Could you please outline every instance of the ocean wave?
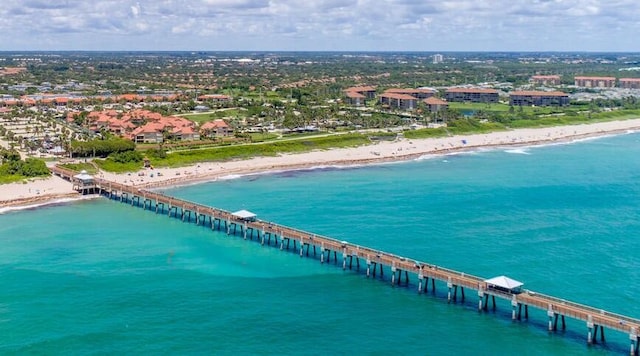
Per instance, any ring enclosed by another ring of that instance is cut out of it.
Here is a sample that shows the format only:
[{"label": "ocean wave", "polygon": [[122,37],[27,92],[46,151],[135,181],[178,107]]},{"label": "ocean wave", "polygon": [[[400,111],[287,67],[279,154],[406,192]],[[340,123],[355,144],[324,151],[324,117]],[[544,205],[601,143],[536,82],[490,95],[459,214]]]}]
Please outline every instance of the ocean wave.
[{"label": "ocean wave", "polygon": [[524,148],[519,148],[517,149],[508,149],[503,152],[514,154],[529,155],[531,155],[531,153]]},{"label": "ocean wave", "polygon": [[31,210],[46,206],[57,205],[61,205],[73,202],[79,201],[96,199],[100,197],[99,195],[90,195],[74,198],[62,198],[42,201],[29,204],[25,205],[13,206],[4,207],[0,208],[0,214],[5,214],[10,212],[26,210]]}]

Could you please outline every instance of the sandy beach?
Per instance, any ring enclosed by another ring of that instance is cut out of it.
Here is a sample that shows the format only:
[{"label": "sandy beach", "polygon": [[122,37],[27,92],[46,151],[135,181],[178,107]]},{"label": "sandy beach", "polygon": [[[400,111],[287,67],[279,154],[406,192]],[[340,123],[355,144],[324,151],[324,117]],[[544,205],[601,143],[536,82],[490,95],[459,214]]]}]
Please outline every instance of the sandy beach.
[{"label": "sandy beach", "polygon": [[[411,139],[403,138],[392,141],[383,141],[370,145],[353,148],[335,149],[296,154],[285,154],[274,157],[261,157],[244,160],[221,162],[208,162],[186,167],[176,168],[142,169],[136,173],[120,174],[100,172],[99,177],[122,183],[150,188],[163,186],[187,184],[200,181],[209,181],[228,176],[326,166],[360,165],[384,162],[409,160],[432,154],[448,154],[456,152],[500,147],[542,145],[557,142],[565,142],[585,138],[624,133],[640,129],[640,119],[615,121],[583,125],[576,125],[531,129],[521,129],[483,134],[465,135],[426,139]],[[80,196],[72,190],[72,184],[55,176],[28,182],[0,185],[0,207],[30,204],[55,199]]]}]

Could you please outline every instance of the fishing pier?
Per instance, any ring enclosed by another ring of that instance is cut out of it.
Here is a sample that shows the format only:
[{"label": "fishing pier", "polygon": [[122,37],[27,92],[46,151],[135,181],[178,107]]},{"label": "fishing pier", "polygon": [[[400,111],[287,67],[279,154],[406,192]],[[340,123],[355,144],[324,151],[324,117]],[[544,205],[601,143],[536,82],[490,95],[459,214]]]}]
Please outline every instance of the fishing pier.
[{"label": "fishing pier", "polygon": [[[529,308],[533,307],[546,313],[548,330],[552,332],[566,327],[566,317],[585,322],[587,343],[592,344],[605,341],[605,328],[628,334],[630,343],[629,349],[630,355],[638,355],[640,320],[623,315],[528,290],[513,289],[473,275],[344,241],[338,240],[278,224],[261,220],[249,212],[243,211],[235,213],[180,199],[138,187],[117,183],[95,177],[91,182],[85,180],[78,186],[81,191],[90,189],[110,199],[201,226],[235,235],[284,250],[293,251],[303,257],[312,255],[322,263],[340,264],[344,270],[355,268],[372,278],[384,278],[386,272],[392,285],[417,285],[417,293],[423,293],[445,283],[448,302],[456,302],[471,297],[477,298],[479,312],[496,307],[496,298],[507,300],[511,305],[511,316],[513,320],[529,319]],[[75,172],[53,166],[52,173],[71,181],[78,176]],[[468,296],[468,290],[478,292]]]}]

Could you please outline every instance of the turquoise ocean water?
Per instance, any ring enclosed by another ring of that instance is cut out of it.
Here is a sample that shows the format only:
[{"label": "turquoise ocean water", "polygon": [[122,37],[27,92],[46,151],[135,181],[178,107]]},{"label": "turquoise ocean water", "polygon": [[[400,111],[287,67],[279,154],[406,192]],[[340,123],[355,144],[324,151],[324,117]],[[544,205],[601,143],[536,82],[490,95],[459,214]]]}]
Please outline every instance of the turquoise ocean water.
[{"label": "turquoise ocean water", "polygon": [[[289,253],[102,198],[0,214],[0,354],[386,354],[435,355],[443,354],[510,355],[620,354],[628,351],[628,335],[606,330],[607,343],[587,348],[585,323],[570,320],[566,331],[548,333],[544,311],[531,311],[529,321],[511,322],[509,302],[499,302],[497,310],[478,314],[476,291],[468,291],[465,302],[447,304],[445,284],[437,284],[437,294],[417,295],[415,286],[391,287],[389,281],[367,279],[364,274]],[[330,168],[249,176],[165,190],[168,194],[233,211],[247,208],[265,219],[488,278],[504,274],[524,282],[526,288],[640,318],[640,134],[625,135],[543,147],[491,150],[366,167]]]}]

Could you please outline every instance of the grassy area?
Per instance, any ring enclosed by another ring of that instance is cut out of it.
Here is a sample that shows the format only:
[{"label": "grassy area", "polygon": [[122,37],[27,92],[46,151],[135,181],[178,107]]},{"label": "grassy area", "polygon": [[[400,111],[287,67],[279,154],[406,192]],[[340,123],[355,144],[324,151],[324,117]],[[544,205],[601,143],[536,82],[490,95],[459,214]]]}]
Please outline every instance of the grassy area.
[{"label": "grassy area", "polygon": [[490,104],[484,103],[471,103],[453,102],[449,102],[449,108],[452,109],[462,111],[476,111],[480,110],[502,112],[507,112],[509,109],[509,105],[501,103]]},{"label": "grassy area", "polygon": [[25,176],[19,175],[0,175],[0,184],[7,184],[22,181],[26,184],[26,179],[30,178]]},{"label": "grassy area", "polygon": [[[472,103],[450,102],[448,108],[464,112],[486,111],[493,112],[505,113],[509,111],[511,107],[507,104],[501,103],[494,103],[490,104],[486,103]],[[568,109],[567,108],[553,107],[540,107],[526,106],[522,108],[522,112],[537,114],[548,114],[564,112]],[[514,107],[514,112],[520,112],[520,107]]]},{"label": "grassy area", "polygon": [[200,150],[170,153],[166,158],[152,160],[152,164],[159,167],[164,166],[169,166],[174,167],[192,164],[199,162],[218,161],[223,161],[237,159],[244,159],[261,156],[274,156],[280,153],[293,153],[306,152],[319,149],[325,149],[345,147],[354,147],[369,144],[371,143],[367,135],[357,134],[349,134],[299,140],[276,142],[272,142],[256,145],[245,145],[229,146]]},{"label": "grassy area", "polygon": [[640,110],[617,110],[608,112],[594,113],[589,117],[587,114],[572,114],[544,117],[531,120],[516,120],[509,123],[509,127],[514,128],[552,127],[553,126],[572,125],[611,121],[618,120],[624,120],[640,118]]},{"label": "grassy area", "polygon": [[[367,134],[347,134],[296,140],[264,143],[255,145],[234,145],[205,149],[175,152],[167,154],[166,158],[151,158],[151,164],[156,167],[180,167],[200,162],[223,161],[263,156],[274,156],[280,153],[293,153],[306,152],[319,149],[326,149],[346,147],[354,147],[372,143]],[[93,161],[101,168],[106,171],[118,173],[133,172],[140,170],[142,166],[141,162],[117,163],[110,159]]]},{"label": "grassy area", "polygon": [[222,110],[211,112],[200,113],[194,114],[184,114],[179,116],[181,116],[196,123],[200,124],[222,118],[227,117],[243,117],[247,116],[246,110],[236,109],[231,109],[227,110]]},{"label": "grassy area", "polygon": [[263,142],[272,140],[276,139],[280,136],[279,135],[274,133],[250,133],[251,141],[252,142]]},{"label": "grassy area", "polygon": [[505,126],[499,123],[487,122],[486,123],[471,119],[470,120],[462,119],[449,123],[447,127],[429,128],[407,131],[404,132],[404,137],[411,139],[444,137],[448,136],[464,134],[478,134],[506,130]]},{"label": "grassy area", "polygon": [[83,170],[87,171],[87,173],[92,174],[92,175],[97,173],[97,170],[93,164],[89,163],[77,163],[73,164],[60,164],[59,166],[63,168],[69,169],[77,172],[81,172]]}]

